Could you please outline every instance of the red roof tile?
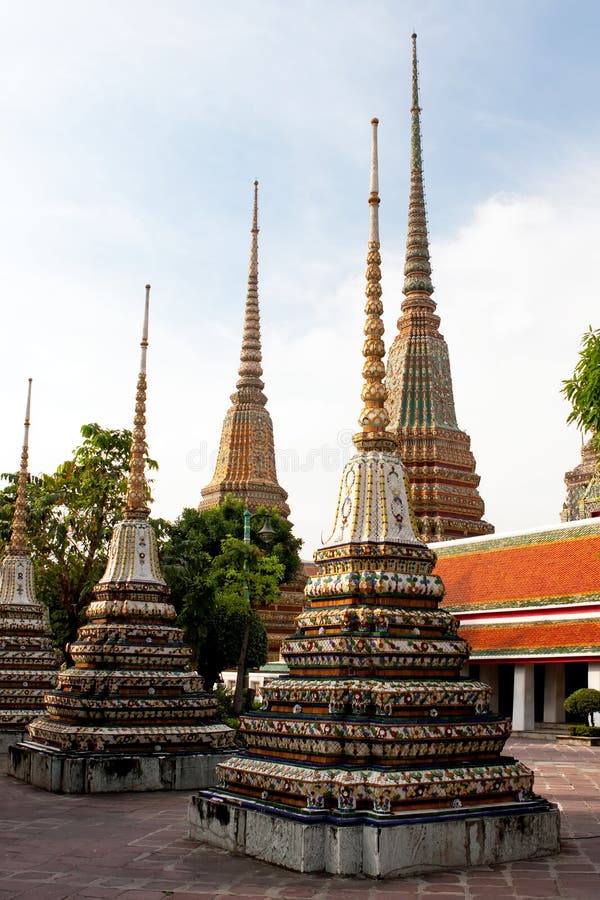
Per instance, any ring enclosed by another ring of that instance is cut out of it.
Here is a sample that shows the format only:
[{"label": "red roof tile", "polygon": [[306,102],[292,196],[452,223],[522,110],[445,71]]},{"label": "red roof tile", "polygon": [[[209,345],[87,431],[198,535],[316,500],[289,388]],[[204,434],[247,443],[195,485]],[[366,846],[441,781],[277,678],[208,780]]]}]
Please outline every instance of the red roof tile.
[{"label": "red roof tile", "polygon": [[435,573],[441,576],[446,588],[444,607],[456,610],[505,606],[541,604],[564,600],[569,603],[584,600],[600,600],[600,532],[574,537],[573,532],[565,528],[557,534],[558,539],[548,540],[548,532],[529,535],[527,542],[521,534],[511,545],[508,539],[477,543],[470,552],[469,545],[463,544],[455,549],[449,544],[440,550]]},{"label": "red roof tile", "polygon": [[583,654],[587,651],[600,653],[600,618],[596,620],[572,621],[547,621],[542,624],[536,623],[469,625],[461,626],[460,635],[471,644],[474,658],[480,655],[509,656],[518,656],[537,651],[565,651],[571,656],[575,650]]}]

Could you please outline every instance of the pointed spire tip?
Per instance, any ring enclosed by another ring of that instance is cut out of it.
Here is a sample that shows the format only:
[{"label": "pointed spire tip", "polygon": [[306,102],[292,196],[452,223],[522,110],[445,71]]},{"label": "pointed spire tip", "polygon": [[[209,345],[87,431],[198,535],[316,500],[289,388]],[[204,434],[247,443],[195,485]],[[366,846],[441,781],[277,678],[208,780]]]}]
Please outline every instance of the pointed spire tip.
[{"label": "pointed spire tip", "polygon": [[364,359],[361,398],[364,405],[358,421],[363,431],[353,436],[353,442],[359,452],[394,450],[396,445],[393,437],[387,430],[389,417],[384,405],[387,395],[384,382],[385,368],[382,360],[385,354],[385,347],[382,338],[384,327],[382,318],[383,308],[381,300],[381,257],[379,251],[379,222],[378,218],[379,194],[377,132],[378,119],[372,118],[372,127],[369,208],[369,233],[366,275],[366,294],[363,354]]},{"label": "pointed spire tip", "polygon": [[[31,376],[28,380],[28,387],[26,408],[25,423],[26,428],[30,423],[31,394],[32,382]],[[25,436],[27,440],[27,431]]]},{"label": "pointed spire tip", "polygon": [[411,37],[414,41],[415,39],[416,41],[417,35],[414,31],[411,36]]},{"label": "pointed spire tip", "polygon": [[260,319],[258,301],[258,179],[254,183],[250,256],[242,343],[238,373],[239,377],[236,386],[238,390],[251,388],[258,392],[256,400],[266,401],[261,392],[264,385],[261,379],[262,373],[262,359],[260,337]]},{"label": "pointed spire tip", "polygon": [[130,457],[130,470],[128,482],[127,498],[123,516],[127,519],[147,519],[149,514],[146,503],[145,457],[147,452],[145,431],[146,417],[146,365],[148,342],[149,300],[150,285],[146,285],[146,293],[144,307],[144,316],[142,334],[140,368],[137,383],[134,421]]},{"label": "pointed spire tip", "polygon": [[28,385],[25,418],[24,423],[24,434],[20,468],[17,483],[17,488],[10,542],[10,552],[14,555],[28,553],[29,547],[27,538],[26,523],[27,501],[26,497],[28,478],[28,458],[32,379],[28,378]]}]

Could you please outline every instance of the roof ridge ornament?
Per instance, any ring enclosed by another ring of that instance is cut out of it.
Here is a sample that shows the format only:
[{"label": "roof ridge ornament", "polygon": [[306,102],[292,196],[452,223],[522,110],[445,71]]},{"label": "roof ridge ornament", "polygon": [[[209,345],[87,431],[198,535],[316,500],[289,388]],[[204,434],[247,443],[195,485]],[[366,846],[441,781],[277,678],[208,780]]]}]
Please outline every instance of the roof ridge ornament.
[{"label": "roof ridge ornament", "polygon": [[385,346],[382,336],[385,330],[382,318],[383,306],[381,299],[381,264],[379,232],[379,189],[377,127],[380,121],[374,117],[371,121],[372,132],[369,204],[370,216],[366,276],[366,294],[363,354],[365,360],[362,371],[364,382],[361,393],[361,398],[364,404],[359,420],[362,430],[352,438],[359,452],[374,450],[392,452],[396,449],[396,437],[386,430],[389,423],[389,416],[385,407],[387,392],[384,382],[385,368],[383,361]]}]

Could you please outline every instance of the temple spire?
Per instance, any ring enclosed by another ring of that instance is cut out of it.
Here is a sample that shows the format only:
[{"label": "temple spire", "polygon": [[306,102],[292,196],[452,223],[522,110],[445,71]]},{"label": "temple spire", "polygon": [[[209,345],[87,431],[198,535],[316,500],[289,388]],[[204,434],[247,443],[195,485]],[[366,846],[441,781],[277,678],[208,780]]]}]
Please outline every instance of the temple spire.
[{"label": "temple spire", "polygon": [[24,427],[24,436],[20,468],[17,484],[17,491],[14,511],[10,544],[8,552],[12,555],[24,555],[29,553],[29,543],[27,537],[26,523],[28,468],[28,454],[32,379],[29,377]]},{"label": "temple spire", "polygon": [[388,351],[386,382],[388,393],[386,404],[392,430],[397,436],[399,453],[410,479],[412,504],[421,539],[431,541],[486,534],[494,528],[483,520],[484,505],[477,489],[479,481],[469,436],[458,427],[455,407],[448,347],[439,329],[440,321],[432,295],[431,270],[424,194],[416,37],[412,34],[411,168],[404,287],[397,334]]},{"label": "temple spire", "polygon": [[231,395],[231,405],[224,420],[215,469],[210,483],[202,489],[202,498],[197,509],[204,510],[220,505],[228,494],[241,499],[252,512],[262,505],[276,508],[284,517],[288,517],[287,492],[278,484],[272,421],[266,405],[268,400],[264,393],[258,289],[258,181],[254,181],[250,258],[240,359],[236,389]]},{"label": "temple spire", "polygon": [[372,134],[369,205],[370,217],[366,277],[366,294],[363,356],[365,360],[362,372],[364,383],[360,394],[364,405],[359,418],[362,431],[352,439],[358,451],[379,450],[393,450],[396,445],[394,436],[386,430],[390,418],[384,405],[388,394],[384,384],[385,368],[383,361],[385,347],[382,337],[385,328],[382,320],[383,306],[381,299],[381,263],[379,233],[379,191],[377,134],[378,118],[372,118]]},{"label": "temple spire", "polygon": [[252,389],[253,399],[258,399],[262,406],[266,403],[266,399],[262,393],[264,386],[262,379],[262,357],[260,333],[260,317],[258,295],[258,181],[254,180],[254,196],[251,235],[251,242],[248,281],[245,310],[245,316],[239,368],[238,372],[239,376],[236,386],[238,390]]},{"label": "temple spire", "polygon": [[146,394],[147,390],[146,367],[148,340],[148,328],[150,287],[149,283],[146,288],[144,319],[141,344],[141,352],[140,369],[137,382],[134,423],[132,438],[130,462],[130,472],[128,482],[127,498],[124,514],[125,519],[148,519],[149,510],[146,504],[147,486],[145,476],[146,438],[145,432],[146,416]]},{"label": "temple spire", "polygon": [[430,298],[434,290],[431,280],[431,271],[423,178],[420,113],[418,82],[418,69],[416,39],[417,35],[412,33],[412,93],[411,116],[411,178],[405,270],[403,293],[407,296],[401,308],[406,309],[406,305],[423,305],[430,309],[435,309],[435,302]]}]

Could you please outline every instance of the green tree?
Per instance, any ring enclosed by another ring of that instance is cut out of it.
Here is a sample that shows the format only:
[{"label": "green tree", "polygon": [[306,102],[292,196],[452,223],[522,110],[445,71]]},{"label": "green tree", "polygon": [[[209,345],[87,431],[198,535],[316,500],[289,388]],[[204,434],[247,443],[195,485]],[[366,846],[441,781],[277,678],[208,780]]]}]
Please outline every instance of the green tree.
[{"label": "green tree", "polygon": [[266,555],[257,546],[229,535],[222,543],[222,554],[215,558],[211,577],[221,600],[229,605],[242,603],[245,614],[245,621],[242,630],[239,656],[237,662],[237,675],[233,706],[234,715],[239,715],[242,711],[245,674],[248,668],[248,648],[254,610],[276,601],[279,595],[279,584],[283,578],[284,568],[275,555]]},{"label": "green tree", "polygon": [[[74,451],[71,458],[59,465],[55,473],[32,479],[28,486],[28,528],[35,568],[37,597],[49,607],[51,624],[57,645],[61,649],[75,637],[94,585],[103,574],[112,529],[121,516],[125,501],[131,442],[131,432],[127,430],[103,429],[96,423],[81,426],[83,441]],[[7,541],[10,534],[16,489],[16,476],[7,476],[11,482],[0,494],[0,539]],[[155,460],[146,459],[151,470],[158,468]]]},{"label": "green tree", "polygon": [[594,331],[590,326],[588,331],[582,336],[582,347],[573,375],[570,379],[563,381],[562,392],[571,404],[572,409],[567,419],[567,423],[575,423],[581,430],[593,432],[593,448],[600,453],[600,329]]},{"label": "green tree", "polygon": [[600,713],[600,691],[592,688],[583,688],[576,691],[564,700],[564,710],[580,720],[587,721],[591,727],[593,724],[593,717],[594,713]]},{"label": "green tree", "polygon": [[[239,663],[246,626],[249,622],[247,667],[260,666],[266,659],[264,628],[258,616],[248,612],[277,601],[279,583],[293,579],[300,569],[299,549],[302,542],[293,536],[290,524],[275,511],[261,508],[251,523],[251,543],[248,547],[242,542],[244,502],[229,496],[220,506],[202,512],[186,508],[172,527],[163,551],[164,571],[172,589],[172,600],[179,613],[179,621],[185,631],[186,640],[192,647],[198,669],[205,679],[207,689],[211,688],[220,671]],[[268,514],[275,534],[273,543],[267,548],[261,547],[257,533],[264,520],[260,515]],[[245,598],[246,581],[250,603]]]},{"label": "green tree", "polygon": [[[229,605],[228,603],[217,600],[211,613],[207,625],[207,633],[211,639],[204,641],[202,657],[198,668],[205,679],[205,688],[211,690],[223,669],[236,666],[239,660],[242,634],[245,627],[248,613],[242,604]],[[256,611],[252,609],[246,663],[248,670],[256,669],[263,665],[268,657],[268,643],[267,634],[262,620]]]}]

